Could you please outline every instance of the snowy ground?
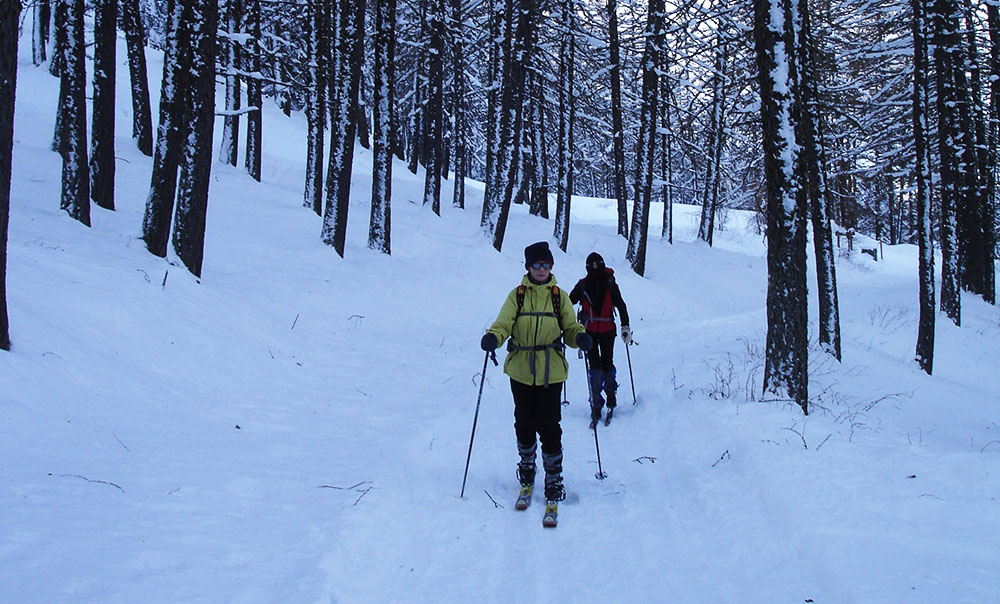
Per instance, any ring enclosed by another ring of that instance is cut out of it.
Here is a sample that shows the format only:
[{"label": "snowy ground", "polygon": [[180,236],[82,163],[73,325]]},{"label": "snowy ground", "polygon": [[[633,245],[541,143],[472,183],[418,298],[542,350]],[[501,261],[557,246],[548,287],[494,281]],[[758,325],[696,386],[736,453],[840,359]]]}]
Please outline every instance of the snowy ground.
[{"label": "snowy ground", "polygon": [[[304,118],[266,111],[263,184],[218,163],[214,169],[203,280],[147,253],[138,238],[151,163],[131,145],[127,86],[119,99],[117,212],[93,208],[93,229],[80,226],[59,210],[59,157],[49,150],[58,82],[31,64],[22,40],[7,281],[13,351],[0,354],[0,594],[11,603],[627,602],[985,602],[1000,592],[1000,334],[997,309],[965,296],[962,328],[939,316],[934,376],[925,376],[912,360],[917,326],[916,252],[911,246],[885,247],[883,262],[857,255],[837,259],[845,358],[840,365],[811,348],[813,411],[807,418],[791,403],[760,401],[766,274],[763,241],[745,214],[730,210],[713,249],[695,241],[697,208],[676,207],[675,244],[651,239],[645,279],[628,270],[612,207],[606,200],[575,199],[569,253],[556,252],[555,274],[565,288],[582,276],[585,255],[596,249],[616,271],[639,344],[629,350],[638,404],[632,405],[625,349],[617,349],[622,404],[611,426],[598,429],[604,481],[599,481],[581,362],[573,357],[563,418],[567,499],[556,530],[542,529],[539,500],[526,512],[514,512],[516,455],[508,381],[493,364],[488,367],[464,499],[459,496],[484,357],[477,342],[522,274],[522,247],[551,237],[552,224],[514,207],[503,253],[496,253],[478,230],[481,191],[471,185],[466,211],[443,203],[442,218],[421,206],[422,180],[395,166],[391,258],[366,249],[370,156],[358,153],[345,260],[319,241],[320,219],[302,206]],[[158,58],[151,52],[150,74],[158,80]]]}]

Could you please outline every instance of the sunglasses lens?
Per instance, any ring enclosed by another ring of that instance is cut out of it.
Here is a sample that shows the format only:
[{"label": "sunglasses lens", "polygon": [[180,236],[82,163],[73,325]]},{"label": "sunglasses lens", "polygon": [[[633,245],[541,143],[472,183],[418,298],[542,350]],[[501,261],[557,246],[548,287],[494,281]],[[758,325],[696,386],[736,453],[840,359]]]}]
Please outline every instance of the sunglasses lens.
[{"label": "sunglasses lens", "polygon": [[531,265],[536,270],[544,269],[548,270],[552,268],[552,264],[547,262],[536,262]]}]

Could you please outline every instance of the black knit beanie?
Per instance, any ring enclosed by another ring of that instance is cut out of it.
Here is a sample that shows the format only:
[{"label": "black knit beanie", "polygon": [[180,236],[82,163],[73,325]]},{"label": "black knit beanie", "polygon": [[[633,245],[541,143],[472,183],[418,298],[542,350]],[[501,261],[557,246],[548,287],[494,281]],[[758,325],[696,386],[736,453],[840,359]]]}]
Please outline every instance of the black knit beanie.
[{"label": "black knit beanie", "polygon": [[602,256],[596,252],[590,253],[586,259],[586,264],[588,269],[595,263],[600,263],[602,269],[604,265],[604,260]]},{"label": "black knit beanie", "polygon": [[549,248],[548,243],[544,241],[540,241],[526,247],[524,251],[526,268],[530,267],[533,263],[541,261],[546,261],[550,263],[554,263],[553,256]]}]

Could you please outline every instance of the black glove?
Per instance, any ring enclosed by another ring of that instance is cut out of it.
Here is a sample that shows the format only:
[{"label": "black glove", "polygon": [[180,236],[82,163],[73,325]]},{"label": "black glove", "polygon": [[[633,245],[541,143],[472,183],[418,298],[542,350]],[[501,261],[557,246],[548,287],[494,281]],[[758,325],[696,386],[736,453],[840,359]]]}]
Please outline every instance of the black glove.
[{"label": "black glove", "polygon": [[584,332],[577,335],[576,340],[576,344],[578,348],[586,352],[591,350],[593,345],[593,341],[592,337],[588,334]]},{"label": "black glove", "polygon": [[494,350],[498,347],[499,343],[497,338],[492,332],[488,332],[484,334],[481,340],[481,346],[482,350],[489,352]]}]

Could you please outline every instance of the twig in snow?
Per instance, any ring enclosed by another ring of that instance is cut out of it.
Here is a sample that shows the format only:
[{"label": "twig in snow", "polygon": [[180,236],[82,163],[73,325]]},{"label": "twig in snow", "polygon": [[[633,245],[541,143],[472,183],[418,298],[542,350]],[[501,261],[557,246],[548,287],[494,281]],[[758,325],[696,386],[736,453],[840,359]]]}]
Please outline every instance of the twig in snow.
[{"label": "twig in snow", "polygon": [[363,481],[349,487],[342,487],[331,485],[321,485],[316,488],[325,488],[339,490],[353,490],[360,493],[359,497],[355,501],[352,505],[355,506],[359,503],[362,498],[376,487],[371,486],[364,489],[358,489],[358,487],[366,484],[370,484],[370,481]]},{"label": "twig in snow", "polygon": [[792,432],[798,435],[800,438],[802,442],[804,449],[808,449],[808,446],[803,434],[799,432],[793,428],[783,428],[783,430],[787,430]]},{"label": "twig in snow", "polygon": [[113,431],[112,433],[113,437],[129,452],[131,452],[131,451],[123,441],[119,438],[117,436]]},{"label": "twig in snow", "polygon": [[90,483],[94,483],[103,484],[115,487],[124,493],[124,489],[120,486],[112,482],[107,481],[90,479],[84,476],[75,474],[62,474],[56,475],[49,473],[50,476],[65,477],[73,477],[77,478],[82,479]]},{"label": "twig in snow", "polygon": [[831,438],[832,434],[828,434],[827,436],[816,448],[817,452],[825,443],[825,442]]},{"label": "twig in snow", "polygon": [[982,447],[980,451],[984,452],[986,448],[993,444],[995,444],[1000,443],[1000,440],[994,440],[987,443]]},{"label": "twig in snow", "polygon": [[297,321],[300,315],[301,314],[297,313],[292,325],[290,329],[293,331],[297,323]]},{"label": "twig in snow", "polygon": [[162,282],[161,286],[161,290],[165,290],[165,286],[167,281],[169,270],[168,268],[165,272]]},{"label": "twig in snow", "polygon": [[484,492],[494,504],[495,508],[498,508],[503,509],[504,506],[500,504],[484,489]]},{"label": "twig in snow", "polygon": [[149,275],[145,270],[141,269],[135,269],[139,272],[143,273],[144,278],[147,283],[150,283],[150,279]]},{"label": "twig in snow", "polygon": [[655,463],[656,459],[656,458],[649,456],[642,456],[632,460],[635,462],[640,464],[641,465],[643,464],[643,460],[647,460],[651,463]]},{"label": "twig in snow", "polygon": [[717,467],[715,466],[724,460],[731,459],[731,456],[727,448],[723,453],[717,461],[712,464],[712,467]]}]

